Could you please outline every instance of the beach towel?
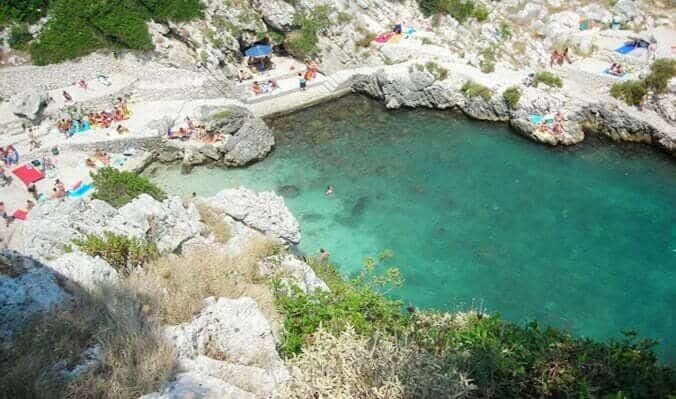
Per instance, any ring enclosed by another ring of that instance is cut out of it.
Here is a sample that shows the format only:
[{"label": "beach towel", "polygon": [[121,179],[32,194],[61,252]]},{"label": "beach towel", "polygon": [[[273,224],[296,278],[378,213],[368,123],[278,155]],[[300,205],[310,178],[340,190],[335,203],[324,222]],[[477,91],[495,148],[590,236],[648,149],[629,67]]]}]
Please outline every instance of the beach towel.
[{"label": "beach towel", "polygon": [[409,27],[404,33],[406,39],[409,39],[416,31],[416,29],[412,27]]},{"label": "beach towel", "polygon": [[93,185],[89,184],[83,184],[76,190],[69,192],[68,196],[75,199],[84,197],[86,195],[90,192],[93,187]]},{"label": "beach towel", "polygon": [[402,37],[402,35],[398,34],[394,34],[391,38],[389,42],[389,43],[394,44],[395,44],[399,43]]},{"label": "beach towel", "polygon": [[71,136],[77,134],[86,132],[90,129],[90,125],[87,121],[83,121],[81,125],[80,125],[75,121],[74,121],[72,126],[69,130],[69,133]]},{"label": "beach towel", "polygon": [[26,220],[28,212],[26,210],[22,209],[18,209],[12,214],[12,218],[20,220]]},{"label": "beach towel", "polygon": [[603,73],[612,77],[621,79],[628,78],[630,75],[630,73],[626,71],[621,75],[616,75],[618,74],[611,73],[609,68],[606,68]]},{"label": "beach towel", "polygon": [[68,191],[70,192],[75,191],[80,188],[82,184],[82,180],[81,180],[77,182],[72,186],[70,187]]},{"label": "beach towel", "polygon": [[35,168],[29,164],[26,164],[22,166],[14,169],[12,172],[27,186],[30,184],[40,180],[44,177],[44,173],[38,169]]},{"label": "beach towel", "polygon": [[615,51],[621,54],[627,54],[636,49],[636,48],[637,47],[630,43],[631,44],[625,44],[622,46],[616,49]]},{"label": "beach towel", "polygon": [[28,212],[26,210],[20,209],[14,212],[12,216],[14,219],[25,220],[27,219]]},{"label": "beach towel", "polygon": [[377,36],[374,40],[375,42],[380,43],[385,43],[389,41],[394,35],[394,33],[392,32],[388,32]]},{"label": "beach towel", "polygon": [[529,120],[534,124],[539,125],[543,123],[543,122],[547,124],[553,124],[554,122],[554,118],[550,115],[543,116],[538,114],[534,114],[529,116]]}]

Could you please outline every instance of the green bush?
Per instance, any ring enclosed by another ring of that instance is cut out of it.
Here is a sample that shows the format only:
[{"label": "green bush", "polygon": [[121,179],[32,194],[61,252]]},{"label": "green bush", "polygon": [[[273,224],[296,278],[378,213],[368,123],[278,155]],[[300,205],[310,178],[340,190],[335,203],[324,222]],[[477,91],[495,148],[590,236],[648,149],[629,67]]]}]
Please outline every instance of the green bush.
[{"label": "green bush", "polygon": [[492,97],[493,94],[491,90],[484,86],[473,81],[469,80],[464,83],[461,89],[462,93],[469,98],[480,97],[486,101],[489,101]]},{"label": "green bush", "polygon": [[535,86],[539,83],[543,83],[548,86],[553,87],[562,87],[563,83],[560,77],[550,72],[543,71],[536,73],[535,79]]},{"label": "green bush", "polygon": [[645,79],[645,86],[659,94],[665,92],[670,79],[676,76],[676,60],[672,59],[658,59],[651,66],[651,72]]},{"label": "green bush", "polygon": [[647,93],[648,90],[644,81],[627,81],[623,82],[618,82],[613,85],[610,92],[613,97],[620,99],[626,102],[627,104],[635,106],[639,105],[642,99]]},{"label": "green bush", "polygon": [[14,25],[10,31],[10,35],[8,39],[8,43],[11,48],[20,50],[24,50],[28,48],[28,43],[34,38],[29,31],[27,23],[20,23]]},{"label": "green bush", "polygon": [[[639,340],[634,333],[628,333],[624,339],[600,343],[587,339],[574,337],[565,331],[551,328],[542,328],[535,322],[525,325],[504,321],[498,316],[488,316],[477,313],[451,314],[432,311],[418,311],[406,316],[396,302],[388,299],[383,290],[389,281],[401,282],[401,277],[396,273],[379,277],[371,284],[373,273],[379,262],[370,259],[364,272],[357,278],[350,280],[343,279],[330,265],[311,264],[316,272],[329,286],[332,292],[305,294],[299,291],[277,297],[277,303],[281,314],[285,317],[281,350],[285,356],[298,353],[307,345],[317,346],[318,342],[311,342],[312,335],[321,323],[323,329],[336,334],[353,324],[358,335],[369,337],[395,336],[399,345],[413,345],[429,354],[438,370],[456,370],[467,377],[476,387],[469,397],[484,398],[598,398],[615,397],[638,398],[668,398],[676,388],[676,377],[672,369],[659,365],[654,352],[655,341]],[[442,397],[413,395],[403,397]]]},{"label": "green bush", "polygon": [[158,200],[163,200],[166,194],[159,188],[147,179],[132,172],[121,172],[109,167],[99,169],[99,170],[91,175],[93,179],[95,189],[94,198],[102,200],[107,202],[114,207],[118,208],[130,202],[141,194],[145,193]]},{"label": "green bush", "polygon": [[489,15],[489,12],[487,8],[481,5],[475,7],[473,15],[479,22],[483,22],[487,20]]},{"label": "green bush", "polygon": [[50,8],[52,16],[30,49],[33,60],[38,65],[60,62],[65,60],[79,57],[103,48],[118,49],[129,49],[147,51],[154,48],[145,22],[152,19],[161,21],[170,19],[180,21],[192,19],[201,15],[202,6],[199,0],[146,0],[142,2],[135,0],[101,0],[84,3],[80,0],[54,0]]},{"label": "green bush", "polygon": [[297,13],[294,17],[294,25],[301,27],[289,33],[286,37],[285,45],[290,54],[297,57],[302,58],[316,55],[319,51],[318,44],[318,34],[332,24],[329,18],[331,8],[327,6],[318,6],[308,13]]},{"label": "green bush", "polygon": [[140,267],[145,263],[158,257],[159,253],[155,244],[146,242],[137,238],[132,238],[116,234],[109,232],[105,232],[103,237],[91,234],[82,239],[73,240],[73,244],[79,248],[84,252],[92,256],[99,256],[119,272],[127,274],[136,267]]},{"label": "green bush", "polygon": [[473,0],[418,0],[419,5],[424,14],[428,15],[439,14],[449,14],[459,22],[462,23],[470,17],[474,15],[475,7]]},{"label": "green bush", "polygon": [[285,357],[298,354],[309,337],[316,332],[320,324],[328,330],[338,332],[351,324],[359,334],[370,334],[378,330],[394,332],[403,329],[405,318],[400,312],[401,303],[387,298],[376,289],[389,285],[401,285],[401,279],[396,269],[388,269],[382,277],[374,274],[375,269],[388,259],[389,254],[383,253],[377,260],[370,258],[366,259],[364,270],[360,275],[349,281],[345,280],[338,274],[333,266],[313,263],[316,271],[329,286],[331,291],[327,292],[318,291],[308,294],[296,289],[292,295],[286,295],[285,291],[275,290],[277,308],[285,317],[282,340],[279,350]]},{"label": "green bush", "polygon": [[512,109],[516,108],[520,99],[521,93],[520,88],[513,86],[506,89],[503,93],[503,98],[506,104]]},{"label": "green bush", "polygon": [[19,22],[33,23],[46,14],[50,0],[3,0],[0,4],[0,25],[5,23],[14,21]]}]

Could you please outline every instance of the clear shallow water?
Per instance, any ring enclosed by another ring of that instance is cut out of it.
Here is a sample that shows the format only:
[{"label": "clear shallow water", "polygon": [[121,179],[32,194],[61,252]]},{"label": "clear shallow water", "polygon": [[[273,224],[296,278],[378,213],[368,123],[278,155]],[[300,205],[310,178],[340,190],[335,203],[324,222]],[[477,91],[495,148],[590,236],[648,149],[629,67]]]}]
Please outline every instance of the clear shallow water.
[{"label": "clear shallow water", "polygon": [[[346,273],[358,270],[364,257],[391,248],[406,280],[404,288],[393,294],[420,307],[455,310],[479,305],[516,322],[535,319],[544,324],[565,327],[578,334],[596,338],[618,336],[621,330],[633,329],[661,341],[660,351],[664,360],[672,364],[676,360],[674,317],[676,310],[676,164],[666,156],[643,147],[605,143],[566,149],[551,149],[523,139],[501,125],[474,122],[446,111],[386,111],[378,104],[360,97],[350,97],[269,122],[278,136],[278,146],[268,159],[244,169],[198,168],[183,176],[177,166],[152,166],[147,173],[170,193],[211,195],[225,187],[247,186],[256,190],[274,190],[287,194],[286,201],[302,226],[301,250],[312,255],[322,246],[331,252],[331,257]],[[327,198],[323,193],[328,183],[335,187],[335,197]]]}]

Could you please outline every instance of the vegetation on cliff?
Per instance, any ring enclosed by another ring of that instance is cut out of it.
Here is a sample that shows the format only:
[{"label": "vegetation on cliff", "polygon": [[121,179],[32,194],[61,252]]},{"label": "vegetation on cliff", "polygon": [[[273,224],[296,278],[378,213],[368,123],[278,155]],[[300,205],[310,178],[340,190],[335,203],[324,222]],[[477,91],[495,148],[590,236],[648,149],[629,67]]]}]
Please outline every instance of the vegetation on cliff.
[{"label": "vegetation on cliff", "polygon": [[669,80],[676,76],[676,60],[670,59],[657,59],[651,66],[650,72],[644,79],[638,80],[633,80],[615,83],[611,89],[611,95],[626,102],[627,104],[636,106],[640,104],[644,96],[650,91],[656,94],[661,94],[666,92]]},{"label": "vegetation on cliff", "polygon": [[21,1],[11,1],[7,4],[0,5],[0,23],[12,21],[31,23],[48,14],[51,16],[39,35],[28,48],[35,64],[41,65],[60,62],[88,54],[99,49],[116,49],[153,50],[153,45],[146,24],[148,20],[163,21],[186,21],[201,16],[203,6],[199,0],[101,0],[89,2],[78,0],[31,0],[27,2]]},{"label": "vegetation on cliff", "polygon": [[[383,274],[376,273],[390,257],[381,257],[376,260],[368,259],[364,272],[355,278],[343,279],[331,265],[314,265],[317,272],[329,285],[331,293],[304,294],[299,291],[290,296],[278,293],[278,307],[285,318],[281,351],[305,372],[313,375],[313,356],[336,358],[351,353],[367,353],[373,367],[361,374],[340,367],[341,363],[326,363],[323,369],[328,381],[342,381],[342,387],[328,385],[321,389],[349,389],[361,393],[365,384],[371,391],[384,391],[401,398],[437,397],[441,383],[458,397],[481,398],[601,397],[638,398],[665,398],[676,389],[676,377],[671,369],[659,365],[653,350],[656,343],[650,340],[640,339],[633,333],[626,333],[622,339],[601,342],[575,337],[563,330],[539,326],[536,322],[522,325],[503,320],[497,315],[489,316],[474,312],[456,315],[431,311],[403,313],[400,304],[381,293],[385,287],[401,284],[401,276],[391,268]],[[417,366],[431,361],[438,372],[453,379],[420,379],[410,365],[392,362],[393,357],[404,363],[407,359]],[[292,388],[297,398],[310,391],[308,387],[321,388],[305,378]],[[345,342],[345,335],[352,337],[352,343]],[[335,344],[325,349],[326,340]],[[347,351],[337,355],[334,350]],[[472,384],[463,383],[467,378]],[[354,387],[343,386],[354,383]]]},{"label": "vegetation on cliff", "polygon": [[95,189],[94,198],[102,200],[117,208],[121,207],[130,202],[141,194],[147,194],[155,199],[160,201],[167,197],[161,189],[144,177],[132,172],[122,171],[122,172],[110,167],[106,167],[99,170],[91,175],[93,180]]}]

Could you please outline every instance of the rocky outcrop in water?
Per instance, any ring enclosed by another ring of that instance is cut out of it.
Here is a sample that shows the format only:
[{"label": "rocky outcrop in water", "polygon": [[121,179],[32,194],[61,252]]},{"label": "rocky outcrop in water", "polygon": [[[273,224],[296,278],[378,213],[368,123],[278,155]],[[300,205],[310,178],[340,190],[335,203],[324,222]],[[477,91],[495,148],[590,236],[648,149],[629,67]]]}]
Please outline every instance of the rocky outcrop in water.
[{"label": "rocky outcrop in water", "polygon": [[234,106],[225,108],[219,107],[201,107],[199,119],[206,122],[205,126],[207,135],[220,135],[223,140],[214,144],[205,144],[194,141],[171,140],[162,145],[158,152],[156,159],[162,162],[168,162],[181,161],[183,165],[190,167],[210,162],[216,162],[228,166],[242,166],[264,158],[272,149],[275,143],[274,136],[263,120],[255,117],[246,109]]}]

